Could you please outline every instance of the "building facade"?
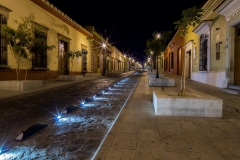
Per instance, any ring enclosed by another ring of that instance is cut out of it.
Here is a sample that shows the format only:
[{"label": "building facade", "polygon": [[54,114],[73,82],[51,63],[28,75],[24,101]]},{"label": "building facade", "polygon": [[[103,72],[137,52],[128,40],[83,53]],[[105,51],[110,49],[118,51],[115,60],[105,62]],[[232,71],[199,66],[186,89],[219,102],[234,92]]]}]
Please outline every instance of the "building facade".
[{"label": "building facade", "polygon": [[[35,18],[34,22],[45,29],[46,37],[46,45],[55,45],[55,48],[45,54],[34,54],[29,62],[27,59],[22,59],[19,66],[21,74],[19,80],[24,80],[24,74],[27,70],[27,80],[39,80],[56,79],[61,75],[80,75],[87,72],[102,73],[105,66],[105,72],[123,71],[123,54],[115,47],[110,44],[107,39],[105,39],[95,31],[94,26],[89,26],[83,27],[69,17],[53,5],[46,0],[1,0],[0,5],[0,16],[1,24],[6,24],[12,28],[16,29],[17,26],[14,20],[21,21],[21,17],[26,17],[33,13]],[[6,43],[3,38],[1,38],[0,67],[0,80],[16,80],[16,68],[18,67],[9,47]],[[82,56],[71,58],[68,54],[78,52]],[[103,49],[101,45],[106,42],[107,47]]]},{"label": "building facade", "polygon": [[236,0],[209,0],[202,6],[203,12],[203,16],[200,23],[194,27],[190,27],[188,33],[185,37],[179,37],[178,30],[168,45],[164,55],[164,70],[173,74],[182,75],[184,69],[185,67],[185,77],[200,82],[215,86],[221,88],[226,88],[230,85],[240,85],[239,81],[240,77],[239,53],[238,36],[238,31],[240,19],[240,2]]},{"label": "building facade", "polygon": [[[33,14],[35,18],[35,22],[40,25],[46,29],[46,43],[49,45],[55,45],[55,49],[48,51],[45,57],[40,55],[33,56],[28,66],[27,60],[23,59],[20,63],[20,68],[23,73],[28,69],[28,74],[27,79],[53,79],[58,78],[59,75],[78,74],[82,74],[82,72],[90,71],[91,59],[91,46],[87,38],[91,38],[92,34],[85,29],[70,18],[47,1],[39,0],[14,0],[10,1],[6,0],[2,0],[0,3],[0,9],[1,23],[4,23],[13,28],[17,27],[13,20],[21,21],[20,17],[27,17],[28,15]],[[0,80],[12,80],[16,79],[15,68],[17,67],[13,57],[10,50],[7,45],[3,43],[4,41],[2,38],[1,43],[1,48],[8,48],[5,50],[1,50],[1,59]],[[79,51],[83,54],[81,57],[73,59],[72,62],[69,61],[68,54],[71,51]],[[24,79],[21,76],[20,79]]]}]

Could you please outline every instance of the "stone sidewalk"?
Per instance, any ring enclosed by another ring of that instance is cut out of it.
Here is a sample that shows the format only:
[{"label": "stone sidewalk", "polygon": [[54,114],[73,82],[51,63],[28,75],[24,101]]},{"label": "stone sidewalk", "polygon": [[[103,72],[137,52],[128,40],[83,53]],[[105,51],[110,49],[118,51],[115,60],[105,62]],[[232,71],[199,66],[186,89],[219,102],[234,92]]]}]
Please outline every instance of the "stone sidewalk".
[{"label": "stone sidewalk", "polygon": [[[152,100],[153,99],[152,92],[158,90],[162,91],[162,87],[149,87],[146,72],[145,75],[141,79],[135,90],[122,111],[119,116],[96,155],[93,159],[98,160],[151,160],[155,159],[162,160],[191,160],[195,159],[214,160],[240,160],[240,97],[223,91],[219,88],[190,80],[186,80],[186,89],[190,91],[201,92],[223,99],[223,117],[221,118],[178,117],[174,116],[156,116],[154,112]],[[165,91],[180,91],[180,76],[164,74],[167,77],[175,79],[176,87],[165,87]]]}]

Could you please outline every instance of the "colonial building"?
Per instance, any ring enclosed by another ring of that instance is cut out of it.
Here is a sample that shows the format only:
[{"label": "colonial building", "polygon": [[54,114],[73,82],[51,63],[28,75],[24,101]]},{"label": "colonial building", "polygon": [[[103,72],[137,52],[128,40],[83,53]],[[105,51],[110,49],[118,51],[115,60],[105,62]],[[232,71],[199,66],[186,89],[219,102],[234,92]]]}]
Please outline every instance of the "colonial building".
[{"label": "colonial building", "polygon": [[[238,0],[224,0],[219,7],[214,10],[214,11],[222,16],[224,16],[224,23],[220,23],[215,29],[219,28],[218,29],[218,33],[219,32],[216,36],[216,38],[223,36],[221,35],[225,35],[226,36],[222,39],[222,43],[220,45],[220,47],[224,48],[223,53],[224,55],[225,53],[225,67],[224,69],[226,74],[225,74],[227,81],[228,79],[228,84],[232,85],[236,85],[240,86],[240,1]],[[220,52],[220,56],[222,55]],[[220,31],[223,30],[225,31]]]},{"label": "colonial building", "polygon": [[240,4],[238,0],[207,0],[202,7],[203,11],[203,16],[200,23],[195,27],[190,27],[188,33],[184,38],[179,36],[178,30],[168,45],[164,55],[164,67],[165,71],[179,75],[181,75],[185,67],[185,77],[200,82],[216,86],[220,88],[226,88],[230,85],[240,85],[240,68],[238,48],[238,31],[240,19],[239,12],[240,14]]},{"label": "colonial building", "polygon": [[[25,17],[31,14],[34,14],[36,23],[42,26],[46,29],[46,43],[49,45],[55,45],[56,48],[46,53],[45,56],[39,55],[34,56],[28,66],[25,59],[20,64],[21,72],[26,72],[24,71],[29,69],[27,79],[53,79],[58,78],[59,75],[74,74],[82,74],[82,72],[91,72],[91,46],[88,40],[93,35],[65,14],[59,10],[47,1],[43,0],[1,0],[0,5],[0,9],[1,23],[9,26],[13,28],[17,27],[13,20],[20,21],[20,17]],[[0,55],[1,59],[0,80],[7,80],[16,79],[15,68],[17,67],[9,48],[6,50],[1,50]],[[83,57],[75,58],[72,63],[72,67],[70,68],[69,60],[67,55],[71,51],[80,51]],[[7,47],[7,44],[5,44],[3,39],[1,39],[1,48]],[[20,79],[24,79],[21,76]]]}]

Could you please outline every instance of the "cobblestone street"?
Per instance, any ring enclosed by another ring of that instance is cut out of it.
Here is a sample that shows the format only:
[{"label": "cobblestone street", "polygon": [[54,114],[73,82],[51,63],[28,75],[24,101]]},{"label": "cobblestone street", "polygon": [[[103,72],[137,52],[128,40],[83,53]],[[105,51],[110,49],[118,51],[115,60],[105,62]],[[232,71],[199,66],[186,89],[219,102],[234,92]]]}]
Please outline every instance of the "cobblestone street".
[{"label": "cobblestone street", "polygon": [[[99,147],[105,136],[113,124],[134,88],[139,79],[137,75],[128,75],[128,77],[120,76],[116,77],[112,76],[71,84],[51,89],[0,100],[0,135],[0,141],[7,153],[0,155],[0,159],[72,159],[90,159]],[[37,123],[41,123],[49,125],[45,128],[22,141],[14,140],[18,135],[32,125]],[[62,114],[62,118],[57,121],[53,119],[69,106],[76,106],[79,108],[68,114]],[[82,101],[88,99],[89,101],[83,106],[79,105]],[[93,100],[90,98],[95,94],[99,95]],[[111,90],[107,88],[111,86]]]}]

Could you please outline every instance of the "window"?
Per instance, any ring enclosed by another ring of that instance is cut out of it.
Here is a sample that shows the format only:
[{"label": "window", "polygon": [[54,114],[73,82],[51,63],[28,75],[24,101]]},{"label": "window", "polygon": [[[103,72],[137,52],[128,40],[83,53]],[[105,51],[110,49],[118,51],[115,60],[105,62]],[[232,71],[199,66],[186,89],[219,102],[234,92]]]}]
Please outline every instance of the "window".
[{"label": "window", "polygon": [[200,55],[199,70],[202,71],[207,71],[207,57],[208,43],[207,45],[208,41],[206,37],[208,37],[204,34],[205,35],[201,35],[200,40],[201,44],[200,45]]},{"label": "window", "polygon": [[44,47],[40,47],[43,46],[47,46],[47,33],[48,29],[45,27],[36,23],[34,23],[34,29],[35,27],[34,36],[37,45],[33,48],[32,63],[32,69],[38,69],[42,70],[42,69],[46,70],[47,68],[47,49]]},{"label": "window", "polygon": [[[0,67],[6,66],[7,64],[7,44],[4,38],[3,39],[0,33]],[[5,24],[7,24],[7,20],[5,16],[0,14],[0,25]],[[1,27],[0,30],[1,32]]]},{"label": "window", "polygon": [[87,55],[88,51],[86,49],[82,49],[82,70],[83,72],[87,72]]},{"label": "window", "polygon": [[[47,67],[47,50],[40,47],[36,47],[36,48],[33,54],[32,61],[32,69],[48,68]],[[42,31],[38,31],[40,30],[34,32],[34,37],[37,38],[42,39],[41,44],[45,46],[47,45],[47,33]]]}]

